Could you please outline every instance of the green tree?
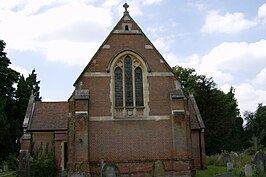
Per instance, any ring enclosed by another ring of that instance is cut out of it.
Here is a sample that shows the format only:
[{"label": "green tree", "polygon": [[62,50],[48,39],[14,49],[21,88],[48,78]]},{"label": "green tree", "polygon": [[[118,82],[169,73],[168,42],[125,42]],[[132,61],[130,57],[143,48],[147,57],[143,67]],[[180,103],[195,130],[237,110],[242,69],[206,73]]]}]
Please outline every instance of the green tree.
[{"label": "green tree", "polygon": [[33,69],[31,73],[26,79],[25,79],[23,75],[20,75],[20,77],[18,83],[16,92],[17,108],[18,109],[17,114],[21,124],[22,125],[25,115],[28,104],[29,99],[31,94],[32,94],[35,96],[35,100],[38,101],[42,100],[41,99],[40,94],[40,86],[39,88],[40,81],[37,81],[37,74],[35,73],[35,69]]},{"label": "green tree", "polygon": [[14,84],[17,83],[18,78],[19,74],[8,66],[11,64],[11,63],[6,54],[4,51],[5,47],[5,42],[2,40],[0,40],[0,161],[7,158],[8,154],[17,150],[16,139],[16,127],[18,123],[17,119],[16,118],[16,108],[14,96],[15,92]]},{"label": "green tree", "polygon": [[[2,160],[6,160],[9,154],[18,153],[20,147],[19,140],[22,135],[22,125],[27,107],[29,98],[32,92],[34,94],[37,100],[41,100],[39,89],[40,89],[39,85],[40,81],[37,81],[37,75],[34,69],[32,72],[26,79],[20,74],[9,67],[11,63],[4,51],[5,47],[5,42],[2,40],[0,40],[0,163]],[[17,87],[14,86],[17,84]]]},{"label": "green tree", "polygon": [[207,78],[206,76],[197,74],[194,69],[188,68],[184,68],[177,66],[173,68],[181,83],[185,94],[194,94],[198,106],[206,128],[205,131],[205,136],[206,152],[208,155],[218,153],[222,150],[236,150],[236,148],[241,148],[242,146],[241,142],[235,141],[231,139],[232,135],[241,137],[243,130],[242,123],[243,123],[242,119],[239,114],[239,111],[237,101],[235,98],[234,90],[232,87],[227,94],[220,90],[216,88],[216,85],[212,79],[213,78]]},{"label": "green tree", "polygon": [[266,125],[266,106],[263,106],[261,102],[260,105],[259,103],[257,109],[255,112],[251,112],[247,111],[244,113],[244,117],[247,123],[245,128],[247,132],[248,136],[249,140],[250,139],[254,146],[256,152],[258,149],[259,145],[264,144],[262,145],[266,145],[265,129]]}]

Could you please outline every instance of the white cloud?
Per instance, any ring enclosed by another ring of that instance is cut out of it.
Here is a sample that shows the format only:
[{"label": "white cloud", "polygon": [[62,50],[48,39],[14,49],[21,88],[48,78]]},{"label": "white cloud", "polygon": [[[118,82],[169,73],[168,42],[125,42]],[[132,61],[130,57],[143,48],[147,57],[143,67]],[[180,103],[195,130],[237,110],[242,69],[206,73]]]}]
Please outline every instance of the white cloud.
[{"label": "white cloud", "polygon": [[266,103],[266,90],[257,89],[253,86],[250,84],[246,83],[242,83],[236,87],[235,95],[238,101],[238,104],[242,113],[245,111],[255,111],[257,107],[258,103]]},{"label": "white cloud", "polygon": [[153,40],[153,43],[157,49],[161,52],[165,52],[169,51],[171,44],[174,44],[172,43],[176,41],[175,40],[176,36],[174,35],[168,35],[170,36],[165,36],[157,38],[154,42]]},{"label": "white cloud", "polygon": [[[52,8],[46,7],[47,3],[41,3],[39,4],[29,12],[26,7],[35,5],[32,0],[27,4],[28,0],[24,2],[27,3],[19,11],[9,10],[15,7],[13,4],[9,5],[5,10],[1,9],[0,12],[0,37],[8,43],[7,50],[11,49],[20,50],[31,50],[45,52],[49,60],[58,61],[72,65],[74,64],[84,66],[87,58],[92,56],[92,53],[95,53],[101,42],[108,33],[107,28],[111,27],[112,19],[110,9],[103,7],[96,7],[79,1],[64,3],[58,6]],[[43,13],[33,13],[40,10],[42,8],[47,8]],[[96,29],[99,35],[90,37],[90,34],[95,34]],[[75,61],[82,56],[83,58],[78,62]],[[21,4],[17,4],[17,6],[22,6]]]},{"label": "white cloud", "polygon": [[[236,91],[236,97],[238,101],[240,109],[242,113],[246,110],[255,111],[257,107],[258,103],[266,103],[266,89],[264,89],[266,85],[266,59],[266,40],[261,40],[253,43],[241,42],[225,42],[213,48],[210,52],[206,54],[201,57],[195,54],[178,61],[184,61],[186,62],[177,64],[185,67],[191,67],[195,69],[198,74],[206,75],[208,77],[212,77],[214,81],[223,92],[228,92],[232,84]],[[256,71],[257,75],[253,75]],[[234,75],[238,74],[237,77]]]},{"label": "white cloud", "polygon": [[206,5],[202,3],[196,2],[189,2],[186,4],[190,7],[193,7],[200,11],[202,11],[206,9]]},{"label": "white cloud", "polygon": [[225,42],[215,47],[207,54],[202,58],[202,64],[204,67],[218,69],[222,70],[237,71],[242,71],[258,70],[262,68],[264,66],[266,66],[266,49],[265,51],[266,45],[266,40],[260,40],[260,41],[252,43],[242,42]]},{"label": "white cloud", "polygon": [[144,0],[142,1],[144,5],[149,5],[156,4],[160,4],[162,0]]},{"label": "white cloud", "polygon": [[28,77],[29,73],[26,69],[12,64],[10,66],[11,70],[12,69],[23,75],[24,77]]},{"label": "white cloud", "polygon": [[265,85],[266,87],[266,68],[262,69],[256,76],[256,77],[253,82],[256,84],[261,85]]},{"label": "white cloud", "polygon": [[256,26],[256,22],[255,21],[246,19],[243,13],[227,13],[224,15],[220,15],[218,11],[210,11],[207,16],[205,20],[205,23],[201,31],[205,33],[236,33],[250,28]]},{"label": "white cloud", "polygon": [[68,65],[69,66],[77,65],[85,67],[84,66],[86,65],[97,50],[100,44],[91,42],[89,43],[75,42],[63,40],[57,40],[55,41],[50,41],[46,43],[42,43],[43,45],[46,50],[47,59],[53,61],[59,61]]},{"label": "white cloud", "polygon": [[263,4],[263,5],[259,7],[258,12],[258,18],[262,20],[262,23],[266,23],[266,4]]}]

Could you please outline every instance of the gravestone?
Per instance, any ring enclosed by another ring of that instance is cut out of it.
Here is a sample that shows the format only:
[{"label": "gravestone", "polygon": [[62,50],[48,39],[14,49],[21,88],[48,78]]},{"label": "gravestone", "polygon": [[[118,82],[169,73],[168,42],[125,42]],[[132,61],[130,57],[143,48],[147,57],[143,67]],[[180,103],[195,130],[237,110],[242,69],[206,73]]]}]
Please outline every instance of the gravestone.
[{"label": "gravestone", "polygon": [[30,170],[31,163],[33,160],[33,159],[30,155],[30,153],[25,153],[27,154],[23,157],[22,161],[23,165],[23,169],[21,173],[25,176],[30,176],[31,172],[30,173],[31,168]]},{"label": "gravestone", "polygon": [[234,174],[230,172],[226,173],[217,174],[213,177],[234,177]]},{"label": "gravestone", "polygon": [[8,164],[5,164],[4,162],[3,167],[3,171],[5,171],[3,172],[8,171]]},{"label": "gravestone", "polygon": [[252,166],[250,164],[246,164],[245,167],[245,176],[248,177],[252,177]]},{"label": "gravestone", "polygon": [[229,154],[227,153],[223,153],[222,156],[223,161],[226,165],[228,162],[231,162],[231,158]]},{"label": "gravestone", "polygon": [[165,167],[162,161],[160,160],[156,160],[158,161],[155,161],[152,167],[152,177],[165,177]]},{"label": "gravestone", "polygon": [[227,171],[231,171],[234,167],[234,164],[232,162],[228,162],[227,165]]},{"label": "gravestone", "polygon": [[76,172],[69,174],[69,177],[86,177],[86,174],[82,172]]},{"label": "gravestone", "polygon": [[260,151],[258,151],[255,155],[254,162],[256,169],[257,170],[259,175],[263,175],[264,173],[264,167],[265,163],[264,158],[264,153]]},{"label": "gravestone", "polygon": [[118,167],[113,163],[105,163],[102,169],[102,173],[101,171],[102,177],[120,177],[120,172]]}]

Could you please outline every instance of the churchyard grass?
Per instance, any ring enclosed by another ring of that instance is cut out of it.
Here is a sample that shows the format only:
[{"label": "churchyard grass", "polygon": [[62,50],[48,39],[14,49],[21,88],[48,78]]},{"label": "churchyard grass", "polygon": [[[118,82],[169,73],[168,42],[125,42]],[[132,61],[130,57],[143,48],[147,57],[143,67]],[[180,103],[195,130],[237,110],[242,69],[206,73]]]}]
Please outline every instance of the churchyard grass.
[{"label": "churchyard grass", "polygon": [[[230,155],[230,162],[232,162],[234,167],[233,168],[233,169],[229,171],[233,173],[235,177],[244,177],[245,175],[245,166],[246,164],[250,164],[252,166],[253,176],[258,176],[256,170],[254,166],[254,155],[252,155],[246,152],[237,153],[233,152],[229,153],[226,153]],[[226,164],[222,155],[223,154],[216,154],[218,155],[208,156],[207,159],[207,169],[202,171],[200,170],[197,171],[195,177],[213,177],[214,175],[227,172],[227,169]],[[266,177],[266,175],[265,173],[263,177]]]},{"label": "churchyard grass", "polygon": [[4,172],[0,173],[0,177],[16,177],[16,172],[14,171],[6,171],[8,172]]},{"label": "churchyard grass", "polygon": [[194,177],[213,177],[215,174],[227,172],[225,171],[227,170],[226,167],[222,166],[216,166],[210,165],[206,170],[198,171],[196,172],[196,176]]}]

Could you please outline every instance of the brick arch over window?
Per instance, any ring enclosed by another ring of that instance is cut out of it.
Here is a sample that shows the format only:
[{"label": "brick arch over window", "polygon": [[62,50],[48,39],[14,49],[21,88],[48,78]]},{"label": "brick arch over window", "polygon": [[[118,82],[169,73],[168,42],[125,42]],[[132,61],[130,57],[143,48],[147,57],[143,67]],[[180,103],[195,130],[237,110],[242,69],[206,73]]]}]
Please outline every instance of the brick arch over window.
[{"label": "brick arch over window", "polygon": [[112,61],[110,65],[111,81],[110,85],[111,89],[110,96],[112,104],[112,108],[111,110],[114,118],[137,118],[144,117],[148,116],[149,112],[149,108],[148,103],[149,99],[148,96],[149,94],[147,77],[148,69],[147,65],[141,57],[135,53],[131,51],[124,51],[116,56]]}]

